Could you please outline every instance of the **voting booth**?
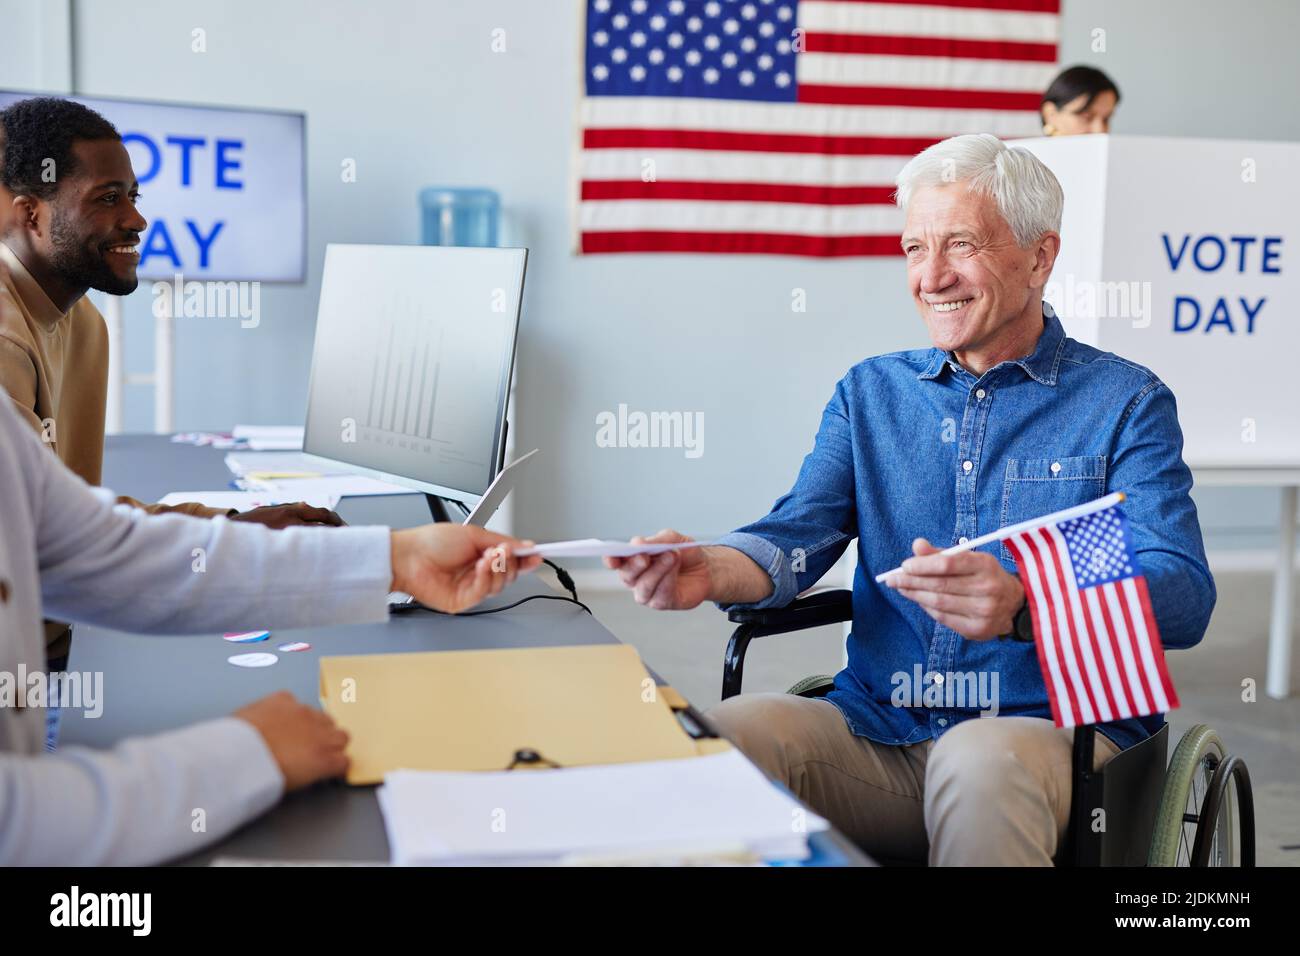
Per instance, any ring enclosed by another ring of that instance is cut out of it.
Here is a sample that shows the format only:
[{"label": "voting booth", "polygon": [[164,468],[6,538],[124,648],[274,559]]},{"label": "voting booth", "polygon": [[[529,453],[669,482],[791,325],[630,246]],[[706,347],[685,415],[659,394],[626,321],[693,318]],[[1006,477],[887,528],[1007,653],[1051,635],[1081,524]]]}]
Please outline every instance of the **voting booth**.
[{"label": "voting booth", "polygon": [[1297,489],[1300,484],[1300,411],[1294,367],[1300,352],[1300,323],[1295,315],[1300,276],[1293,257],[1300,246],[1300,143],[1088,135],[1019,140],[1054,171],[1065,192],[1061,251],[1045,295],[1072,337],[1151,368],[1173,391],[1185,440],[1184,456],[1200,484],[1264,485],[1282,488],[1281,526],[1269,659],[1268,692],[1276,698],[1287,695]]},{"label": "voting booth", "polygon": [[1300,246],[1300,144],[1092,135],[1019,141],[1052,168],[1066,193],[1061,250],[1046,295],[1072,337],[1147,366],[1169,385],[1177,399],[1187,462],[1193,466],[1300,465],[1300,406],[1288,365],[1300,352],[1300,322],[1295,318],[1300,272],[1287,258]]}]

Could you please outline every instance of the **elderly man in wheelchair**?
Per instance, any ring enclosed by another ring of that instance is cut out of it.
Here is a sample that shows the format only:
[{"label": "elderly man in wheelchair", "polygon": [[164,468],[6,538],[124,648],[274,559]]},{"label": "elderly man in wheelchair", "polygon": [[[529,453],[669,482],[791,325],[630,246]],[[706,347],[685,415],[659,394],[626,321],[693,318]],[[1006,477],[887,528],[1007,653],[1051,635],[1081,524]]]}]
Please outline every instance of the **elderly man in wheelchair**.
[{"label": "elderly man in wheelchair", "polygon": [[[1125,490],[1133,546],[1145,571],[1152,609],[1165,648],[1188,648],[1202,639],[1215,602],[1172,393],[1149,369],[1070,339],[1043,296],[1060,244],[1063,193],[1051,171],[1030,153],[985,134],[949,138],[914,157],[898,176],[897,202],[906,214],[902,243],[911,292],[933,347],[878,356],[854,365],[836,387],[791,491],[769,514],[706,547],[610,560],[638,602],[657,609],[686,609],[713,600],[742,624],[743,639],[851,618],[846,667],[824,686],[801,687],[798,693],[730,696],[738,691],[740,656],[729,650],[727,700],[709,713],[717,728],[771,775],[878,858],[940,865],[1049,865],[1068,857],[1079,862],[1144,862],[1161,820],[1177,855],[1189,800],[1213,797],[1235,775],[1240,793],[1245,769],[1198,737],[1183,789],[1142,796],[1142,810],[1127,813],[1134,789],[1151,791],[1164,772],[1164,715],[1102,723],[1072,745],[1072,734],[1051,721],[1051,709],[1029,630],[1025,593],[1005,545],[995,544],[951,556],[938,551],[1002,527]],[[791,603],[818,581],[856,538],[858,568],[852,593]],[[1102,767],[1119,754],[1148,741],[1141,761],[1127,761],[1123,788],[1101,786]],[[1220,826],[1197,838],[1196,852],[1222,854],[1229,841]],[[1093,835],[1110,827],[1124,833],[1127,847],[1098,851]],[[907,541],[914,552],[902,571],[878,585],[870,572],[894,568]],[[944,682],[980,690],[973,695],[941,692]],[[644,540],[690,540],[668,529]],[[1210,809],[1217,820],[1227,800],[1221,792]]]}]

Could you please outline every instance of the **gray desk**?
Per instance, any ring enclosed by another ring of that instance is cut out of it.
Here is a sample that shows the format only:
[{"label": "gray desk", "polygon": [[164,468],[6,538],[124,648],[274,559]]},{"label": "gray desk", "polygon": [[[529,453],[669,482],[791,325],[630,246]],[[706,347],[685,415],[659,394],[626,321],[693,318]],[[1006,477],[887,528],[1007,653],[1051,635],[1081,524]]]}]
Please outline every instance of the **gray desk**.
[{"label": "gray desk", "polygon": [[[60,741],[105,748],[128,736],[150,733],[225,714],[275,690],[288,689],[305,702],[318,702],[318,661],[322,655],[609,643],[617,639],[590,615],[573,605],[556,601],[537,601],[496,616],[457,618],[423,612],[394,616],[384,624],[273,631],[269,642],[243,647],[223,641],[219,636],[143,636],[83,626],[76,628],[69,668],[104,673],[104,710],[100,719],[86,719],[77,710],[65,714]],[[289,795],[276,809],[188,862],[203,863],[215,856],[302,860],[386,861],[390,854],[373,788],[328,783]],[[114,491],[151,502],[172,491],[224,488],[229,479],[221,451],[171,443],[159,436],[113,436],[106,446],[104,480]],[[408,527],[429,520],[422,495],[344,499],[337,510],[350,523]],[[279,663],[266,669],[243,669],[228,665],[225,658],[240,651],[269,650],[284,640],[305,640],[313,645],[307,652],[279,653]],[[848,840],[834,833],[816,837],[817,853],[860,864],[869,862]],[[504,604],[531,593],[553,593],[535,577],[527,575],[484,606]]]}]

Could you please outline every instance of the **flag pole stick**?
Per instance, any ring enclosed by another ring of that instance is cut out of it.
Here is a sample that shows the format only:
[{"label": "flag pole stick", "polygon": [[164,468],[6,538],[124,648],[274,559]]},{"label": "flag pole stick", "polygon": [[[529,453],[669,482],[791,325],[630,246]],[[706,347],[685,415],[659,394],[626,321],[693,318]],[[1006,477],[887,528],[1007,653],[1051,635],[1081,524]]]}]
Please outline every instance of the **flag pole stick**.
[{"label": "flag pole stick", "polygon": [[[1044,516],[1008,526],[943,550],[941,555],[949,555],[969,551],[989,543],[1002,540],[1013,535],[1091,514],[1116,505],[1125,500],[1125,492],[1114,492],[1093,501],[1066,509]],[[878,575],[874,579],[876,583],[882,583],[888,576],[903,571],[901,566]]]}]

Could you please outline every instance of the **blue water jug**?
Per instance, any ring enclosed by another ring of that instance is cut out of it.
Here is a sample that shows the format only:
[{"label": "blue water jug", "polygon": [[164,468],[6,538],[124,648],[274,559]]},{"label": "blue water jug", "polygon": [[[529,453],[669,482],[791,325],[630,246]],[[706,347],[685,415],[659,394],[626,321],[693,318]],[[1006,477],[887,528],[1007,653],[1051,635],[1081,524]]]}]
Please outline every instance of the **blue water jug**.
[{"label": "blue water jug", "polygon": [[498,245],[500,202],[498,192],[484,188],[463,188],[429,187],[420,192],[422,212],[422,244],[449,246],[494,247]]}]

